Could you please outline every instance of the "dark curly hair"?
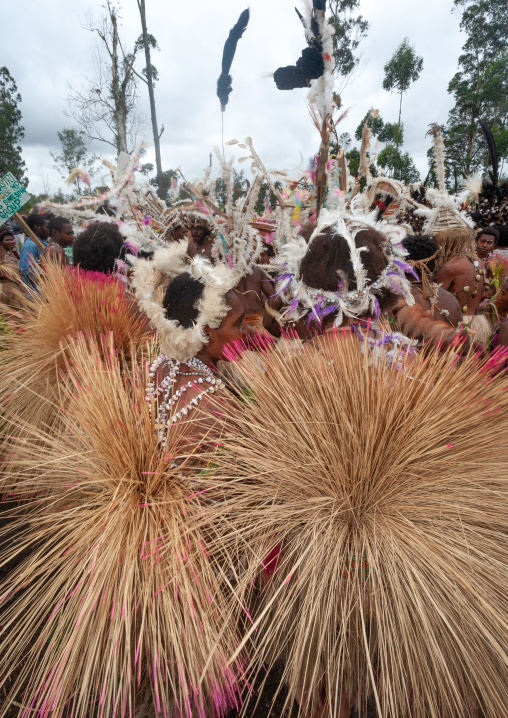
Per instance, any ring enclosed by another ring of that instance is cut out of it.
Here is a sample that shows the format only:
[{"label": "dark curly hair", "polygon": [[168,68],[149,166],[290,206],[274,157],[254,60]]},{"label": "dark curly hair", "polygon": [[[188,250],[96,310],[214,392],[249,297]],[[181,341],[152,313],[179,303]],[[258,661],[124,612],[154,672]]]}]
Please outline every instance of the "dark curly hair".
[{"label": "dark curly hair", "polygon": [[70,220],[64,217],[60,216],[56,216],[51,218],[48,225],[48,231],[51,238],[54,230],[58,232],[62,231],[66,224],[71,224]]},{"label": "dark curly hair", "polygon": [[[337,291],[339,281],[347,286],[348,290],[356,289],[356,281],[350,254],[349,245],[343,236],[335,233],[333,228],[329,228],[313,239],[306,254],[301,263],[300,270],[301,277],[306,284],[313,288],[333,292]],[[369,228],[356,233],[355,242],[356,247],[367,247],[367,251],[362,252],[361,256],[370,282],[374,282],[389,263],[384,251],[385,237],[376,230]]]},{"label": "dark curly hair", "polygon": [[483,235],[493,236],[497,245],[499,238],[499,232],[497,228],[493,227],[485,227],[481,229],[476,233],[475,240],[476,241]]},{"label": "dark curly hair", "polygon": [[187,271],[179,275],[171,282],[166,291],[163,300],[163,307],[169,320],[177,320],[184,328],[191,328],[198,317],[198,310],[196,306],[204,291],[204,284],[200,281],[191,276]]},{"label": "dark curly hair", "polygon": [[[332,228],[328,228],[312,240],[308,250],[300,265],[300,275],[305,284],[315,289],[336,292],[338,288],[339,281],[350,290],[356,289],[357,286],[348,243],[342,235],[336,234]],[[369,282],[374,282],[388,265],[389,261],[386,255],[387,240],[381,233],[371,227],[357,232],[355,239],[356,247],[366,247],[368,251],[361,252],[362,261],[366,271]],[[388,312],[400,301],[400,296],[384,288],[376,292],[380,306],[381,312]]]},{"label": "dark curly hair", "polygon": [[504,248],[508,247],[508,225],[504,224],[497,227],[499,235],[498,244],[497,242],[499,248]]},{"label": "dark curly hair", "polygon": [[[411,236],[408,236],[401,242],[408,253],[407,260],[414,261],[424,260],[434,255],[438,252],[439,246],[435,239],[427,235],[415,235]],[[436,256],[432,261],[427,264],[428,269],[433,273],[438,256]]]},{"label": "dark curly hair", "polygon": [[120,257],[124,240],[116,224],[107,222],[94,222],[75,239],[73,246],[73,265],[79,265],[82,269],[101,272],[105,274],[113,272],[116,260]]},{"label": "dark curly hair", "polygon": [[28,215],[25,221],[28,227],[33,231],[35,231],[35,228],[38,227],[42,228],[48,220],[48,216],[35,213],[33,213]]}]

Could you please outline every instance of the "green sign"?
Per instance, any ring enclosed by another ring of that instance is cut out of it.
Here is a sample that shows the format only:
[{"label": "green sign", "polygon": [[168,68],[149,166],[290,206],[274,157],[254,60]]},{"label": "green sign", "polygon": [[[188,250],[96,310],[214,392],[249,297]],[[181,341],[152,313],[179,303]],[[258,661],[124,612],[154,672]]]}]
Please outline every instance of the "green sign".
[{"label": "green sign", "polygon": [[9,219],[30,199],[31,195],[25,191],[21,184],[17,181],[10,171],[0,181],[0,226]]}]

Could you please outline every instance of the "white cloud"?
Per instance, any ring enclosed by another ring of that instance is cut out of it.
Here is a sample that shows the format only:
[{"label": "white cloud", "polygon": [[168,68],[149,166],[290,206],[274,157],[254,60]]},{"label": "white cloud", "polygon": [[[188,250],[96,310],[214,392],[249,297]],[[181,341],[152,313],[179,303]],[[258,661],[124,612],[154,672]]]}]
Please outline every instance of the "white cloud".
[{"label": "white cloud", "polygon": [[[161,142],[164,167],[181,166],[188,178],[197,176],[208,163],[210,151],[221,142],[221,114],[216,89],[224,41],[248,0],[222,0],[217,3],[199,0],[189,3],[169,3],[165,0],[147,0],[148,28],[156,36],[162,51],[152,57],[159,71],[156,96],[159,125],[166,126]],[[63,184],[49,156],[48,148],[58,149],[57,131],[73,123],[64,113],[68,83],[80,85],[83,77],[92,74],[93,36],[82,27],[86,11],[100,12],[102,0],[83,0],[78,3],[65,0],[45,0],[44,4],[32,2],[28,22],[26,3],[1,4],[0,21],[4,29],[4,61],[17,83],[23,98],[21,110],[26,131],[23,154],[28,165],[31,192],[41,192],[41,175],[47,175],[53,189]],[[404,98],[405,148],[412,154],[422,175],[427,171],[426,152],[430,142],[424,136],[431,121],[445,122],[452,100],[446,88],[456,69],[462,41],[452,1],[429,0],[425,3],[409,3],[398,0],[363,0],[361,11],[371,24],[367,38],[360,48],[367,65],[360,77],[344,91],[343,100],[350,113],[338,130],[353,132],[369,106],[379,107],[384,120],[397,121],[398,97],[382,91],[383,66],[406,35],[424,59],[423,73]],[[305,44],[302,28],[294,10],[294,0],[251,0],[251,22],[239,44],[233,67],[233,93],[223,119],[225,139],[251,137],[267,167],[295,167],[302,152],[306,161],[317,149],[319,139],[308,115],[305,91],[279,92],[272,79],[261,75],[296,61]],[[141,32],[136,3],[123,1],[122,34],[130,45]],[[149,112],[147,93],[142,86],[140,91],[147,120]],[[111,158],[108,146],[94,145],[93,150]],[[150,143],[151,129],[148,120],[143,134]],[[23,28],[18,38],[16,28]]]}]

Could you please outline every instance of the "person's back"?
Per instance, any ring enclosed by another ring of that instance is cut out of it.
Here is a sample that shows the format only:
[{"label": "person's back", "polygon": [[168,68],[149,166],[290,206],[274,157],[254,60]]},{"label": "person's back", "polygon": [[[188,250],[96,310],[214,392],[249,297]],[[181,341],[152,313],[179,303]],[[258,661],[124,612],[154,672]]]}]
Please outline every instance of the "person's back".
[{"label": "person's back", "polygon": [[[32,289],[36,288],[35,276],[38,270],[38,265],[41,257],[42,251],[38,245],[32,238],[28,237],[21,248],[19,268],[25,284]],[[49,233],[47,220],[42,215],[36,214],[32,214],[27,217],[26,223],[43,245],[46,246]]]}]

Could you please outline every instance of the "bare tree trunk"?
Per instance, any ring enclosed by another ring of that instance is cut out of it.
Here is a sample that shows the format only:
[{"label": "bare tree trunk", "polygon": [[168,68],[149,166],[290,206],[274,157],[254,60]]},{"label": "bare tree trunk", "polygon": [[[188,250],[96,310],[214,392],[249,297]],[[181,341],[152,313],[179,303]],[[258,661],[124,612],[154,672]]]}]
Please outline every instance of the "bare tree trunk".
[{"label": "bare tree trunk", "polygon": [[111,47],[112,78],[111,89],[115,108],[114,117],[116,128],[116,141],[118,154],[121,152],[127,152],[127,110],[125,104],[125,99],[120,80],[119,69],[119,59],[118,52],[119,42],[117,18],[116,13],[108,6],[112,27],[112,49]]},{"label": "bare tree trunk", "polygon": [[[398,129],[396,147],[397,154],[396,155],[396,159],[397,167],[399,164],[399,142],[400,138],[401,118],[401,111],[403,94],[401,91],[400,96],[399,112],[398,125]],[[395,175],[394,175],[396,179],[400,179],[401,178],[397,178],[397,174],[395,171]]]},{"label": "bare tree trunk", "polygon": [[157,122],[153,82],[150,49],[148,41],[146,18],[145,0],[137,0],[139,10],[141,19],[143,41],[145,52],[147,81],[150,105],[151,117],[156,163],[156,167],[158,184],[158,193],[162,200],[166,198],[162,196],[164,190],[163,185],[162,168],[160,148],[160,136]]}]

